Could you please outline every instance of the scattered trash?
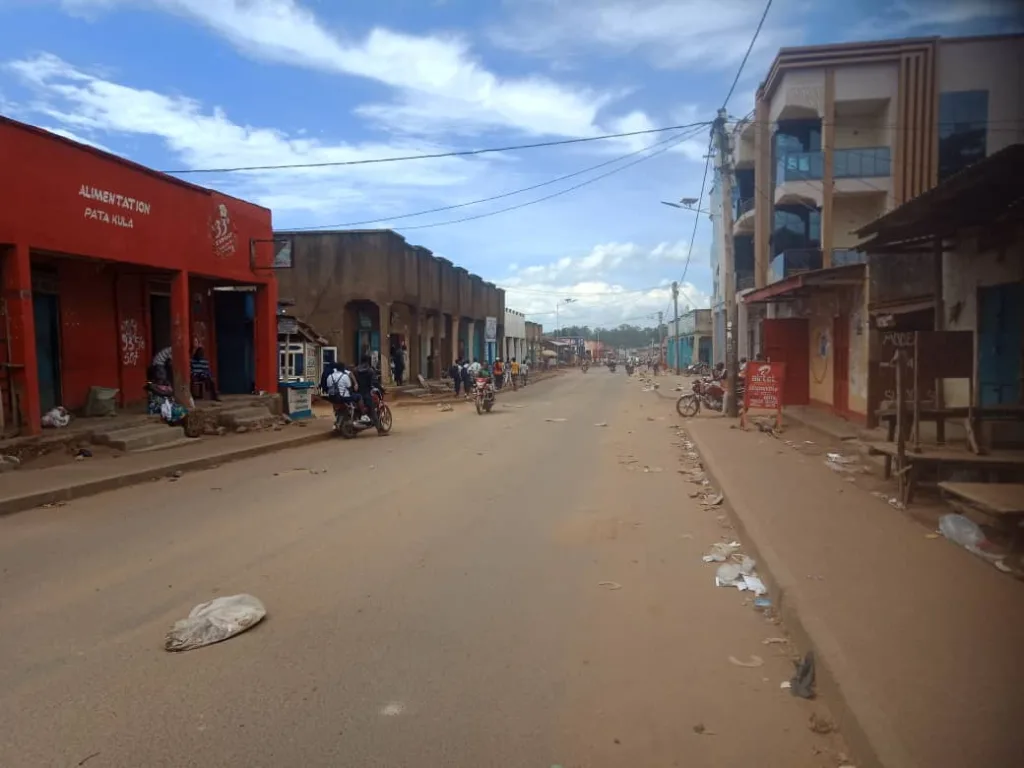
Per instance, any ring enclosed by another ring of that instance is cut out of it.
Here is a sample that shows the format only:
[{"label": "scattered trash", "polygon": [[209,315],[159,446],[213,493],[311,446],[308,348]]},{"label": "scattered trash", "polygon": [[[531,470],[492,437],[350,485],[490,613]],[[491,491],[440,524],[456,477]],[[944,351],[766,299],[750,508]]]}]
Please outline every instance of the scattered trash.
[{"label": "scattered trash", "polygon": [[759,656],[755,655],[751,655],[748,661],[742,661],[731,655],[728,658],[731,663],[736,666],[748,668],[755,668],[763,665],[763,659]]},{"label": "scattered trash", "polygon": [[754,607],[759,610],[766,610],[771,609],[772,605],[771,599],[767,597],[755,597],[754,602]]},{"label": "scattered trash", "polygon": [[694,538],[692,534],[687,533],[685,534],[681,534],[679,538],[682,539],[690,539],[692,540]]},{"label": "scattered trash", "polygon": [[643,472],[648,473],[659,473],[663,471],[661,467],[656,467],[644,466]]},{"label": "scattered trash", "polygon": [[762,641],[762,644],[767,646],[781,644],[786,644],[789,642],[787,638],[779,637],[770,637]]},{"label": "scattered trash", "polygon": [[790,689],[791,687],[791,682],[789,681],[784,681],[780,683],[780,689]]},{"label": "scattered trash", "polygon": [[716,735],[714,732],[707,730],[703,723],[698,723],[693,726],[692,730],[695,734],[702,735],[707,735],[711,736]]},{"label": "scattered trash", "polygon": [[568,420],[565,418],[546,418],[545,421],[547,422],[554,423],[558,423],[565,422]]},{"label": "scattered trash", "polygon": [[707,563],[714,562],[724,562],[728,560],[730,556],[738,550],[741,546],[739,542],[734,541],[728,543],[716,542],[703,557],[703,561]]},{"label": "scattered trash", "polygon": [[454,407],[448,403],[442,403],[437,405],[437,410],[441,412],[450,412],[454,411]]},{"label": "scattered trash", "polygon": [[724,499],[724,494],[716,494],[716,495],[705,498],[702,503],[708,507],[713,507],[718,506],[723,503]]},{"label": "scattered trash", "polygon": [[923,536],[927,539],[937,539],[941,537],[941,533],[932,532],[928,533]]},{"label": "scattered trash", "polygon": [[248,594],[239,594],[234,596],[219,597],[194,607],[187,618],[176,622],[168,632],[165,639],[165,650],[172,652],[186,651],[220,642],[245,631],[261,621],[266,615],[266,609],[258,599]]},{"label": "scattered trash", "polygon": [[812,713],[809,719],[809,728],[815,733],[822,735],[826,735],[834,731],[834,725],[828,720],[814,713]]},{"label": "scattered trash", "polygon": [[856,459],[845,457],[838,453],[831,453],[826,453],[826,465],[833,471],[839,473],[867,473],[866,468],[859,464]]},{"label": "scattered trash", "polygon": [[990,551],[991,545],[981,528],[975,522],[960,514],[950,513],[942,516],[939,521],[939,531],[948,539],[964,547],[967,551],[991,562],[1002,559],[1000,555],[995,554]]},{"label": "scattered trash", "polygon": [[795,696],[806,699],[813,699],[815,696],[815,660],[813,651],[808,651],[800,662],[796,665],[796,669],[794,675],[790,681],[790,685],[791,693]]},{"label": "scattered trash", "polygon": [[622,585],[616,582],[612,581],[602,581],[598,582],[598,586],[603,587],[611,591],[622,589]]},{"label": "scattered trash", "polygon": [[55,428],[62,428],[67,426],[71,420],[71,414],[64,408],[59,406],[52,409],[42,416],[41,423],[42,427]]},{"label": "scattered trash", "polygon": [[594,426],[597,427],[606,427],[608,426],[607,422],[601,422],[599,423],[595,423]]}]

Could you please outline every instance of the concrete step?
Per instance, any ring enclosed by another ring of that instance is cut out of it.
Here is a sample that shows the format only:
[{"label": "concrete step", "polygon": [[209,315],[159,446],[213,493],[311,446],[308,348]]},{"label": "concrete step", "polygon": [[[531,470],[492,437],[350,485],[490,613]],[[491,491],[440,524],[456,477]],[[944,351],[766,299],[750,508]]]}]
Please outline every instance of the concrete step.
[{"label": "concrete step", "polygon": [[184,430],[180,427],[172,427],[160,422],[156,422],[143,425],[113,430],[109,432],[97,432],[92,434],[92,442],[127,452],[133,452],[169,444],[184,438]]},{"label": "concrete step", "polygon": [[236,429],[241,426],[252,428],[272,424],[280,418],[274,415],[269,408],[263,406],[251,405],[242,407],[222,409],[217,415],[217,423],[229,429]]}]

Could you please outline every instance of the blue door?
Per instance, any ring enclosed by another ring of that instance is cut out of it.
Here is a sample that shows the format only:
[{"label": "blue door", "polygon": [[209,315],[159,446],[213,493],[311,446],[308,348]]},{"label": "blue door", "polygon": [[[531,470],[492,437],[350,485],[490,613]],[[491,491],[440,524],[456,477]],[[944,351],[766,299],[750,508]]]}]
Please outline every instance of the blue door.
[{"label": "blue door", "polygon": [[37,362],[41,410],[43,414],[60,404],[61,400],[59,305],[57,296],[51,294],[33,293],[33,301]]},{"label": "blue door", "polygon": [[216,292],[214,305],[218,386],[223,394],[248,394],[253,392],[255,385],[255,360],[253,338],[254,331],[253,322],[254,303],[251,295],[240,292]]},{"label": "blue door", "polygon": [[978,349],[979,396],[981,405],[1018,404],[1020,400],[1022,341],[1022,327],[1024,323],[1024,285],[1017,282],[978,289],[978,314],[979,318]]}]

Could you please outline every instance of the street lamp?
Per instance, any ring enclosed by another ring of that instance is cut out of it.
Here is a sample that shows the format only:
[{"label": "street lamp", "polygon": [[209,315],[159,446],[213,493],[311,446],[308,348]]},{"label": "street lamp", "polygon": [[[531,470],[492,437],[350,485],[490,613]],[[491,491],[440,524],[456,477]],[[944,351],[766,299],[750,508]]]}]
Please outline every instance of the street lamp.
[{"label": "street lamp", "polygon": [[686,210],[700,214],[705,214],[711,216],[715,215],[710,211],[696,207],[699,201],[695,198],[683,198],[677,202],[661,201],[661,203],[667,206],[679,209]]},{"label": "street lamp", "polygon": [[556,316],[556,334],[560,331],[559,316],[559,306],[563,303],[567,305],[573,303],[577,301],[575,298],[567,297],[556,302],[555,312]]}]

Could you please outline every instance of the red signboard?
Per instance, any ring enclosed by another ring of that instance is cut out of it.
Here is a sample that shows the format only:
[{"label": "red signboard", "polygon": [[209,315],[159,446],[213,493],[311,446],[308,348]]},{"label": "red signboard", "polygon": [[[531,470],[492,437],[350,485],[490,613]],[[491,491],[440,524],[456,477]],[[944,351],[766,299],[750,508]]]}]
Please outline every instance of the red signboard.
[{"label": "red signboard", "polygon": [[777,417],[777,426],[781,428],[782,416],[782,408],[785,379],[785,363],[751,361],[746,364],[745,377],[745,390],[741,425],[745,425],[745,418],[748,411],[754,409],[775,410]]}]

